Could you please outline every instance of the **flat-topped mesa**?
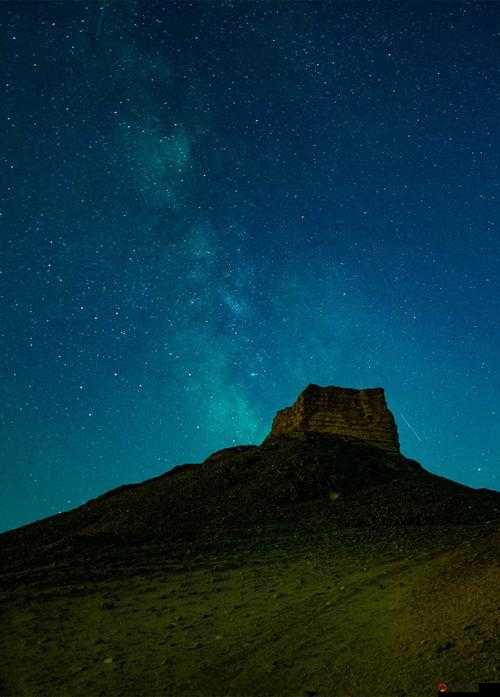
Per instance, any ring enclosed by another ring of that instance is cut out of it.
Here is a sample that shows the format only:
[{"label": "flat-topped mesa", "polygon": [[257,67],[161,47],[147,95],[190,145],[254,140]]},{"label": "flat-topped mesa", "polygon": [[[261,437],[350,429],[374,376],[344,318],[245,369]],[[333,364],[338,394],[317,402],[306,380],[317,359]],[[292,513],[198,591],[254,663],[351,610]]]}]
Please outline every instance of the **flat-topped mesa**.
[{"label": "flat-topped mesa", "polygon": [[333,386],[322,387],[311,383],[302,392],[293,405],[278,411],[273,421],[271,433],[267,436],[266,440],[282,435],[293,436],[311,432],[340,435],[363,441],[392,452],[400,452],[398,433],[394,418],[387,406],[383,388],[356,389]]}]

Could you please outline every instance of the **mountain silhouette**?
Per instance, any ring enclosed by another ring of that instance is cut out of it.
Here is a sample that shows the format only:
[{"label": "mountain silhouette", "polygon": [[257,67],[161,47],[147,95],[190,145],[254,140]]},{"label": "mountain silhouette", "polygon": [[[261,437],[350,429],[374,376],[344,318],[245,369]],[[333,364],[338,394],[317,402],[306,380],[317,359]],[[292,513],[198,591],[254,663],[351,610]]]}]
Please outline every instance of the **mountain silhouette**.
[{"label": "mountain silhouette", "polygon": [[[397,560],[405,579],[423,574],[427,591],[438,573],[432,563],[424,575],[422,562],[449,555],[450,568],[438,570],[470,590],[463,563],[479,554],[485,576],[480,578],[480,589],[493,582],[498,557],[500,493],[484,489],[477,490],[428,472],[417,462],[400,454],[397,428],[381,388],[363,390],[309,385],[292,406],[278,411],[270,433],[260,445],[242,445],[218,450],[200,464],[184,464],[143,483],[122,486],[69,511],[0,535],[0,588],[5,607],[25,610],[47,593],[65,598],[102,592],[101,583],[116,583],[116,599],[129,596],[138,576],[153,578],[178,570],[194,585],[197,571],[214,567],[243,574],[260,562],[264,574],[289,563],[298,579],[310,573],[311,554],[323,558],[323,569],[329,569],[333,559],[352,594],[373,582],[374,570]],[[170,695],[214,694],[237,694],[235,684],[242,694],[288,694],[255,663],[258,690],[252,691],[250,677],[231,681],[229,667],[222,669],[203,687],[201,666],[177,657],[187,674],[170,684]],[[294,694],[349,694],[354,687],[382,695],[387,686],[380,677],[371,679],[366,669],[361,679],[344,675],[338,693],[329,689],[325,671],[312,688],[304,687],[297,675],[288,686]],[[16,659],[11,657],[0,676],[5,694],[25,694],[15,676]],[[129,694],[125,679],[115,689],[96,678],[85,694]],[[207,622],[223,595],[200,584],[192,599],[195,606],[199,593],[206,594]],[[416,666],[409,678],[405,659],[398,654],[393,658],[406,682],[398,695],[418,685]],[[51,668],[63,688],[60,694],[86,692],[80,675],[72,681]],[[274,660],[292,664],[298,641],[294,628],[290,646],[280,633],[282,659],[276,654]],[[399,640],[412,647],[407,657],[416,662],[415,628],[398,627]],[[302,598],[302,583],[294,581],[293,591],[286,585],[285,597],[292,599],[286,610],[293,625],[293,598]],[[139,669],[136,694],[156,694]],[[351,635],[347,624],[342,635],[362,643],[361,624],[353,623]],[[463,610],[451,610],[450,624],[467,624]],[[249,665],[235,642],[235,659],[244,674]],[[493,642],[486,663],[477,664],[494,674]],[[304,627],[304,639],[322,644],[316,633]],[[329,593],[336,583],[335,573],[318,593]],[[355,599],[350,611],[357,617],[362,608]],[[39,626],[27,633],[32,639],[45,630]],[[451,646],[431,657],[452,656]],[[275,590],[274,606],[280,607],[280,590]],[[172,622],[175,603],[170,603],[167,615]],[[351,650],[349,664],[359,662],[356,653]],[[368,603],[365,618],[372,630]],[[68,653],[62,648],[59,654],[64,663]],[[481,596],[481,613],[489,605]],[[212,664],[208,655],[204,660],[205,670]],[[20,629],[12,624],[11,631],[17,637]],[[32,670],[33,685],[41,678]],[[279,587],[278,573],[270,587]],[[418,587],[410,602],[418,602]],[[465,591],[462,587],[456,597],[461,600]],[[498,590],[489,594],[498,601]],[[244,639],[246,620],[241,624]]]}]

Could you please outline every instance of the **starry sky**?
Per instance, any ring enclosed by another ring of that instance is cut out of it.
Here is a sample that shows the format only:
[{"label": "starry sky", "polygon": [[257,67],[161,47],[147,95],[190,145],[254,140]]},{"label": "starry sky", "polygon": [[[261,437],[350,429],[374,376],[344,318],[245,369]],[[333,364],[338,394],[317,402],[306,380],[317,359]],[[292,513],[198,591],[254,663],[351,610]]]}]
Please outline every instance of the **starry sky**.
[{"label": "starry sky", "polygon": [[363,2],[102,0],[98,2],[48,2],[1,2],[0,157],[0,529],[5,530],[69,509],[116,486],[153,477],[180,463],[201,461],[215,450],[241,443],[258,443],[267,435],[275,410],[290,404],[307,384],[384,388],[399,427],[402,451],[431,471],[474,487],[500,488],[498,398],[500,387],[498,350],[500,219],[500,4],[489,2]]}]

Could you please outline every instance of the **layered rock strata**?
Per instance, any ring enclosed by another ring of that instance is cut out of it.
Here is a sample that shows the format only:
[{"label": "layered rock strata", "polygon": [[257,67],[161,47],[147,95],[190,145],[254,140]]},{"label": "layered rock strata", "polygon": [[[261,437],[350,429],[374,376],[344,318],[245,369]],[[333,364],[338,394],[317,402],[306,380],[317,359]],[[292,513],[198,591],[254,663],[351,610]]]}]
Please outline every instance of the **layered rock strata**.
[{"label": "layered rock strata", "polygon": [[266,440],[279,436],[286,435],[290,436],[313,432],[339,435],[366,442],[392,452],[400,452],[397,428],[393,415],[387,406],[383,388],[356,389],[333,386],[322,387],[311,383],[299,396],[293,405],[278,411],[273,421],[271,432]]}]

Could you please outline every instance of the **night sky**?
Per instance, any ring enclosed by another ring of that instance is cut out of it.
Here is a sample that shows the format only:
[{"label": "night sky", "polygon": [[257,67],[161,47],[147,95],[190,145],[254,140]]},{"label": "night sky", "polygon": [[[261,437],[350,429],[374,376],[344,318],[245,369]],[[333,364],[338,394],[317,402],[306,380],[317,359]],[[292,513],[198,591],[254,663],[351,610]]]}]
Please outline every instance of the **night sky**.
[{"label": "night sky", "polygon": [[213,451],[233,444],[261,442],[276,410],[292,403],[307,384],[384,388],[399,427],[402,451],[431,471],[475,487],[500,488],[498,400],[500,389],[498,346],[500,226],[500,6],[498,2],[189,2],[104,0],[96,2],[1,2],[0,155],[0,530],[8,529],[74,507],[116,486],[153,477],[180,463],[201,461]]}]

